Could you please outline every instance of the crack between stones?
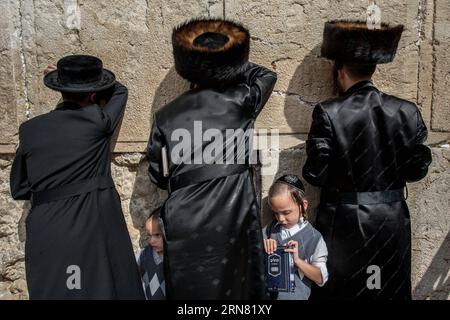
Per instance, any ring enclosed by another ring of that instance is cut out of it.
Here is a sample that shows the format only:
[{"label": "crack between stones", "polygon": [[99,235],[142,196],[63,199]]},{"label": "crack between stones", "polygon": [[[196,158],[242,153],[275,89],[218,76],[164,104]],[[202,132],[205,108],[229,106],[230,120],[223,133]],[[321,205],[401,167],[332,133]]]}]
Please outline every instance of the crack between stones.
[{"label": "crack between stones", "polygon": [[437,142],[429,144],[427,145],[431,148],[439,148],[444,149],[441,146],[448,143],[448,141],[444,139],[442,140],[441,140]]},{"label": "crack between stones", "polygon": [[226,0],[223,0],[223,19],[226,19]]},{"label": "crack between stones", "polygon": [[284,97],[291,96],[296,98],[302,102],[306,104],[313,105],[317,104],[319,102],[314,101],[310,101],[304,98],[300,95],[295,93],[286,92],[281,90],[274,90],[273,93]]},{"label": "crack between stones", "polygon": [[272,61],[271,64],[272,67],[275,71],[277,68],[277,63],[282,61],[293,60],[294,60],[293,58],[289,57],[282,57]]},{"label": "crack between stones", "polygon": [[432,75],[431,80],[432,78],[431,91],[431,108],[430,113],[431,111],[430,118],[430,130],[438,132],[442,132],[440,131],[434,128],[433,129],[434,115],[434,108],[435,92],[436,70],[437,59],[436,56],[436,43],[435,36],[436,14],[436,0],[433,0],[433,15],[432,24],[433,22],[432,29]]},{"label": "crack between stones", "polygon": [[417,24],[418,38],[417,45],[421,46],[420,45],[420,42],[425,39],[425,20],[426,6],[427,0],[419,0],[419,4],[417,17],[417,21],[418,25]]},{"label": "crack between stones", "polygon": [[22,69],[23,87],[23,91],[25,103],[25,116],[28,121],[31,117],[31,104],[29,96],[29,84],[27,74],[28,76],[28,70],[24,51],[23,28],[23,21],[24,17],[22,16],[23,4],[23,0],[19,0],[19,35],[18,33],[19,41],[19,55],[21,63]]},{"label": "crack between stones", "polygon": [[[164,4],[163,0],[160,4],[159,8],[160,10],[160,12],[161,22],[164,29],[165,23],[165,19],[163,9],[163,2]],[[147,0],[147,8],[149,4],[149,2],[150,0]]]},{"label": "crack between stones", "polygon": [[79,48],[80,46],[81,51],[85,51],[85,49],[82,41],[81,38],[80,30],[76,29],[73,31],[76,36],[77,41]]},{"label": "crack between stones", "polygon": [[147,30],[150,30],[149,21],[149,1],[151,0],[145,0],[146,5],[145,16],[145,23]]},{"label": "crack between stones", "polygon": [[262,39],[256,36],[250,36],[251,40],[260,42],[267,45],[272,46],[272,47],[276,45],[275,44],[269,41],[265,40]]},{"label": "crack between stones", "polygon": [[425,35],[424,30],[425,26],[424,21],[425,23],[426,3],[427,0],[419,0],[418,12],[417,17],[417,24],[418,38],[415,44],[416,46],[417,44],[418,50],[419,60],[417,66],[417,75],[416,73],[417,84],[416,93],[417,91],[416,97],[416,101],[418,105],[422,108],[422,103],[419,103],[420,99],[421,88],[420,85],[420,79],[421,71],[420,73],[421,65],[421,59],[420,59],[422,51],[421,42],[425,39]]}]

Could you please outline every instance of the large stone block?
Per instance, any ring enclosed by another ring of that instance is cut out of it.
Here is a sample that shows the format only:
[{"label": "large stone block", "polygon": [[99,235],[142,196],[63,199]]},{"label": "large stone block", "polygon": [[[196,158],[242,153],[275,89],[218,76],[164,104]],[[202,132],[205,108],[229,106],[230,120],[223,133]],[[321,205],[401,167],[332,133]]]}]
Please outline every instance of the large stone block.
[{"label": "large stone block", "polygon": [[26,66],[21,60],[23,56],[21,48],[22,35],[20,31],[20,24],[19,3],[11,1],[2,1],[0,4],[0,10],[3,14],[4,19],[0,23],[0,30],[2,30],[0,37],[0,152],[12,152],[17,138],[18,124],[17,111],[21,110],[25,116],[26,110],[26,83],[25,74]]},{"label": "large stone block", "polygon": [[435,9],[433,52],[433,65],[434,71],[433,88],[432,111],[432,121],[431,125],[433,130],[450,132],[450,96],[449,96],[450,78],[450,1],[434,1]]}]

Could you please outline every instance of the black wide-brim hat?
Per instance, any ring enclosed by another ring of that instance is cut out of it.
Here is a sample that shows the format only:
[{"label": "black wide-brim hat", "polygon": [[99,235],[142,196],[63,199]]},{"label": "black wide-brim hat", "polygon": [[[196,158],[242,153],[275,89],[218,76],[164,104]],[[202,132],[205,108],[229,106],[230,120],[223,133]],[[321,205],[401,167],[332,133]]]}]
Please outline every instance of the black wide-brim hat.
[{"label": "black wide-brim hat", "polygon": [[382,22],[380,29],[368,29],[366,22],[360,21],[334,20],[325,23],[323,35],[323,41],[321,49],[321,55],[326,58],[344,63],[361,64],[378,64],[387,63],[393,61],[404,27],[403,25],[391,26]]},{"label": "black wide-brim hat", "polygon": [[234,81],[246,68],[248,60],[250,44],[250,38],[249,31],[238,23],[227,20],[212,18],[198,18],[186,22],[175,28],[172,34],[172,40],[175,68],[179,75],[185,79],[195,84],[202,86],[224,86]]},{"label": "black wide-brim hat", "polygon": [[44,78],[44,84],[48,87],[56,91],[76,93],[95,92],[107,89],[114,85],[115,81],[115,76],[113,72],[103,68],[103,63],[99,58],[87,55],[70,55],[59,60],[57,64],[57,70],[48,73]]}]

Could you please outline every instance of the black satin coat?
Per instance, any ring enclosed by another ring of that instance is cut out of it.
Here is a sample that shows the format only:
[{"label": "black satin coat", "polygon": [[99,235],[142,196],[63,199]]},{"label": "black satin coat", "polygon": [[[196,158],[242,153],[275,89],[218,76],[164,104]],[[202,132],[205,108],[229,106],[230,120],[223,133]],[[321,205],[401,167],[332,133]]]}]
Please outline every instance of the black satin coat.
[{"label": "black satin coat", "polygon": [[[260,222],[260,209],[251,169],[243,172],[198,183],[192,183],[185,181],[188,185],[170,193],[162,209],[162,217],[165,235],[165,250],[164,255],[167,295],[169,299],[229,299],[260,298],[264,296],[264,272],[262,238]],[[167,189],[169,180],[181,174],[189,173],[202,167],[209,174],[214,174],[220,164],[189,164],[185,161],[177,165],[171,155],[178,142],[170,138],[175,129],[186,129],[194,138],[194,121],[202,121],[203,132],[211,128],[220,130],[225,135],[226,129],[240,129],[245,130],[253,128],[255,120],[270,96],[276,80],[276,74],[258,65],[250,64],[248,70],[240,77],[238,84],[224,89],[207,88],[190,90],[159,110],[155,115],[148,147],[149,173],[152,181],[161,188]],[[169,168],[169,177],[163,177],[161,150],[164,145],[167,149]],[[205,140],[197,150],[203,151],[212,143]],[[193,158],[195,147],[185,156]],[[249,156],[249,149],[247,144],[244,149],[245,155]],[[231,143],[231,139],[226,139],[225,145]]]},{"label": "black satin coat", "polygon": [[[315,290],[315,297],[335,299],[409,299],[411,295],[410,271],[411,267],[411,236],[409,211],[405,201],[365,205],[337,203],[329,200],[331,195],[341,192],[366,192],[402,189],[406,182],[420,181],[427,173],[428,167],[431,162],[431,150],[425,145],[427,130],[421,115],[415,104],[380,92],[370,81],[362,81],[350,88],[343,96],[317,105],[313,113],[313,120],[306,147],[308,157],[303,170],[304,179],[313,185],[322,187],[320,204],[317,214],[316,227],[322,234],[327,244],[329,253],[328,267],[329,271],[329,280],[325,287]],[[381,271],[381,288],[369,290],[366,284],[368,278],[373,272],[368,273],[367,268],[372,265],[379,266]]]},{"label": "black satin coat", "polygon": [[[121,206],[120,198],[115,188],[110,187],[66,197],[60,200],[37,204],[32,200],[32,206],[26,220],[25,264],[28,289],[30,299],[145,299],[139,273]],[[73,102],[61,102],[54,111],[36,117],[22,124],[19,130],[20,143],[11,170],[10,182],[12,197],[17,200],[30,200],[33,193],[78,183],[101,176],[111,177],[110,139],[123,114],[127,99],[128,89],[118,82],[113,89],[113,95],[105,107],[101,109],[97,104],[81,107]],[[71,266],[79,266],[80,288],[68,288],[67,283],[76,283],[69,278],[77,274]]]}]

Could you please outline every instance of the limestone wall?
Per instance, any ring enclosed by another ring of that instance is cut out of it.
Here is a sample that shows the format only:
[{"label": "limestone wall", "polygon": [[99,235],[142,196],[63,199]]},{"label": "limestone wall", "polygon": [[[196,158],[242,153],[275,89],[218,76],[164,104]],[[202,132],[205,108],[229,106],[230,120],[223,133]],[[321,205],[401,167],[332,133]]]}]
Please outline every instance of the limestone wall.
[{"label": "limestone wall", "polygon": [[[2,0],[0,6],[4,18],[0,22],[0,160],[0,299],[27,299],[24,265],[24,222],[30,203],[13,201],[9,194],[9,172],[17,141],[17,129],[22,121],[52,110],[59,96],[42,84],[42,70],[48,64],[67,54],[82,53],[99,56],[104,62],[130,90],[129,103],[114,146],[113,175],[122,200],[123,208],[135,248],[143,241],[142,225],[144,217],[165,198],[165,194],[151,185],[147,176],[144,153],[149,133],[152,113],[189,87],[173,69],[170,38],[172,27],[190,17],[207,16],[232,18],[249,26],[252,35],[251,60],[277,70],[279,79],[271,98],[257,122],[258,128],[279,129],[281,134],[280,146],[267,155],[278,159],[276,174],[292,172],[300,175],[305,156],[304,141],[310,125],[312,109],[315,103],[331,96],[331,63],[319,57],[323,25],[327,19],[364,19],[368,0],[247,0],[189,0],[179,1],[147,0],[99,1],[77,0]],[[419,299],[450,299],[450,165],[450,149],[444,146],[450,141],[450,66],[450,2],[446,0],[380,0],[376,3],[382,8],[382,21],[404,24],[406,28],[394,63],[380,66],[374,81],[381,90],[415,101],[421,109],[430,132],[429,142],[433,148],[434,161],[427,179],[409,186],[409,202],[413,223],[413,295]],[[81,25],[79,29],[68,29],[72,5],[80,11]],[[311,214],[313,220],[318,190],[308,185],[308,193],[313,206]],[[273,175],[263,178],[263,189],[265,193],[273,180]]]}]

